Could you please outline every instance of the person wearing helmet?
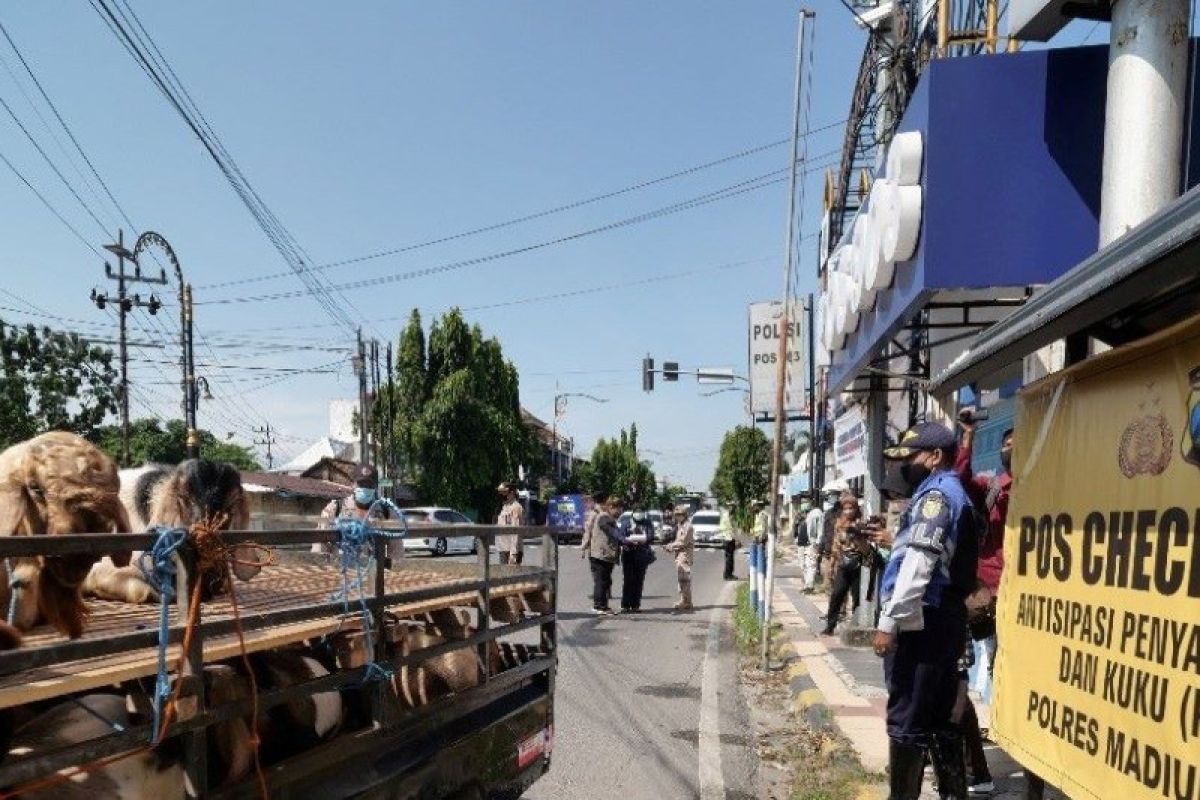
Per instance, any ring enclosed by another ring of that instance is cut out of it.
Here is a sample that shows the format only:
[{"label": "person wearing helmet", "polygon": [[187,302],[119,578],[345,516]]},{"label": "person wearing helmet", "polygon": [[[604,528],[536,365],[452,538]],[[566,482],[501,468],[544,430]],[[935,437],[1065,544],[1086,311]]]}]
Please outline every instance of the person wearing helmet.
[{"label": "person wearing helmet", "polygon": [[646,572],[655,558],[651,546],[654,537],[653,526],[648,514],[643,511],[637,511],[623,521],[622,530],[626,537],[627,543],[623,548],[622,559],[622,590],[621,613],[639,613]]}]

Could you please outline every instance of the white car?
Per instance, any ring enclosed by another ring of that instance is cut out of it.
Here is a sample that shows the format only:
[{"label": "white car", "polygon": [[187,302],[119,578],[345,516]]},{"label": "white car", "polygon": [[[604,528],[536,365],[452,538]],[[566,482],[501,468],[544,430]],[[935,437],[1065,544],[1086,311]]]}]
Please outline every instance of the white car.
[{"label": "white car", "polygon": [[713,510],[701,510],[694,513],[690,519],[696,545],[721,546],[724,541],[719,535],[721,516],[719,511]]},{"label": "white car", "polygon": [[404,541],[405,552],[428,552],[439,557],[451,553],[476,553],[479,540],[471,536],[447,536],[423,535],[422,527],[434,525],[470,525],[474,523],[462,513],[450,508],[438,507],[417,507],[403,509],[405,520],[410,527],[409,534]]}]

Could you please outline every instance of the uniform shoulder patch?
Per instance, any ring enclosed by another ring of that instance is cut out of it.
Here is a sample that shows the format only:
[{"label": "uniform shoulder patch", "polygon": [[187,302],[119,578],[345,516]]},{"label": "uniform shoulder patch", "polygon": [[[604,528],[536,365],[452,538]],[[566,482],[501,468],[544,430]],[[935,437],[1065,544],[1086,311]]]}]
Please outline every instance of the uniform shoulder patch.
[{"label": "uniform shoulder patch", "polygon": [[933,490],[924,495],[918,508],[917,519],[927,521],[935,521],[949,511],[949,504],[946,497],[939,491]]}]

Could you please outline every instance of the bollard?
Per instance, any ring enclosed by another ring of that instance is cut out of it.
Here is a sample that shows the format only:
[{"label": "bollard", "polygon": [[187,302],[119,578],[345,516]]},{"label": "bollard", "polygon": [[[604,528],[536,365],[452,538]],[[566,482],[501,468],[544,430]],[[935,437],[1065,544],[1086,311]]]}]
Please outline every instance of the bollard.
[{"label": "bollard", "polygon": [[759,615],[758,594],[758,556],[757,551],[758,547],[758,543],[751,543],[747,553],[748,563],[750,602],[752,608],[757,616]]}]

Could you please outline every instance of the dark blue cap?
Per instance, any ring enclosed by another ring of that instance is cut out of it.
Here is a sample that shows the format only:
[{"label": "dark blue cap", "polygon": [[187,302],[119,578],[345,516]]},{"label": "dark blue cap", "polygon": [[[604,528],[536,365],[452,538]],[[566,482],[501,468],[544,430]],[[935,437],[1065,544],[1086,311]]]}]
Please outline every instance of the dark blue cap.
[{"label": "dark blue cap", "polygon": [[931,422],[925,422],[917,425],[906,432],[901,438],[897,446],[884,450],[884,456],[889,459],[904,459],[919,451],[942,450],[957,451],[957,437],[951,429],[939,423]]}]

